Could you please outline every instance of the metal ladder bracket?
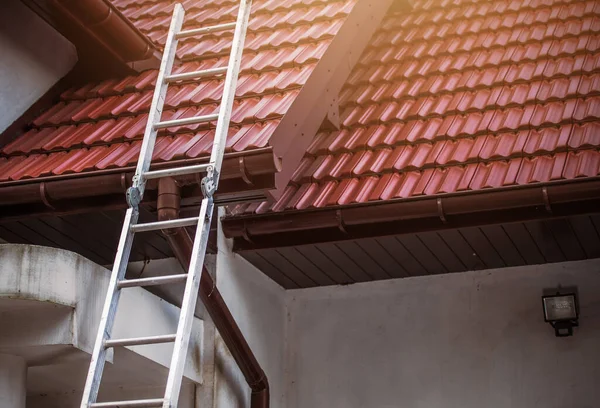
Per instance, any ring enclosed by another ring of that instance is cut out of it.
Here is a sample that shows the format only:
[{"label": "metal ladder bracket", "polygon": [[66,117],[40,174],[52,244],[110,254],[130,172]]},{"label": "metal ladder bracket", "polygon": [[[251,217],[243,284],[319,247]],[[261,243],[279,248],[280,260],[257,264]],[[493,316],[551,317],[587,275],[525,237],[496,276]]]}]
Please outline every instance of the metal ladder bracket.
[{"label": "metal ladder bracket", "polygon": [[219,177],[219,172],[213,167],[209,168],[206,176],[202,178],[201,185],[201,191],[205,197],[212,197],[216,190],[218,177]]},{"label": "metal ladder bracket", "polygon": [[128,206],[133,208],[137,208],[141,202],[142,198],[141,192],[140,191],[138,187],[132,187],[134,186],[127,188],[126,195],[126,199]]}]

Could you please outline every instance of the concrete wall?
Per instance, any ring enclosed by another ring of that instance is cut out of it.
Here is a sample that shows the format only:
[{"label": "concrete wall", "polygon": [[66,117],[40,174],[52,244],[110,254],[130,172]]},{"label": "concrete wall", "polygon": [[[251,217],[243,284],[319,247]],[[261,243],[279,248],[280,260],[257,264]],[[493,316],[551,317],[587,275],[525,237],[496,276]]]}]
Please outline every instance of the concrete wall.
[{"label": "concrete wall", "polygon": [[77,55],[75,47],[20,1],[16,0],[3,0],[0,4],[0,49],[2,53],[0,60],[0,132],[4,130],[18,118],[35,102],[43,95],[61,78],[68,73],[77,61]]},{"label": "concrete wall", "polygon": [[[31,245],[8,244],[0,246],[0,408],[19,408],[23,394],[10,379],[19,380],[24,391],[26,382],[28,408],[75,407],[79,404],[111,272],[71,251]],[[111,400],[162,397],[168,368],[172,354],[173,344],[159,344],[150,346],[119,347],[114,349],[114,358],[109,354],[103,377],[99,400]],[[113,332],[113,338],[122,338],[175,333],[179,309],[141,288],[130,288],[122,291]],[[180,408],[192,408],[195,404],[195,384],[203,384],[203,373],[200,369],[204,356],[203,321],[195,319],[192,325],[192,336],[189,347]],[[22,375],[18,364],[11,364],[9,357],[18,357],[25,360],[27,376]],[[15,393],[4,398],[7,389],[12,389]]]},{"label": "concrete wall", "polygon": [[[271,408],[282,408],[287,406],[284,401],[285,381],[284,365],[286,312],[285,305],[285,291],[243,258],[231,252],[230,242],[220,233],[218,246],[219,250],[217,257],[217,285],[269,380],[271,396]],[[216,339],[215,374],[215,408],[236,408],[249,407],[250,390],[218,333]]]},{"label": "concrete wall", "polygon": [[[240,257],[231,252],[230,244],[220,233],[216,269],[218,286],[270,380],[272,408],[310,408],[327,407],[410,408],[596,408],[600,399],[600,294],[600,260],[588,261],[422,277],[344,286],[285,291]],[[249,389],[222,340],[206,320],[202,355],[204,384],[186,395],[195,395],[197,407],[228,408],[249,408]],[[581,324],[572,338],[556,338],[551,327],[543,322],[540,296],[543,288],[578,285],[581,302]],[[172,260],[149,265],[145,272],[153,275],[156,271],[179,270]],[[32,406],[53,406],[31,399]]]},{"label": "concrete wall", "polygon": [[[415,278],[348,286],[289,291],[287,408],[345,407],[390,408],[394,407],[415,408],[596,408],[600,399],[600,267],[600,260],[576,262]],[[580,326],[572,338],[556,338],[551,327],[542,318],[541,296],[543,287],[578,285],[580,291],[581,311]]]}]

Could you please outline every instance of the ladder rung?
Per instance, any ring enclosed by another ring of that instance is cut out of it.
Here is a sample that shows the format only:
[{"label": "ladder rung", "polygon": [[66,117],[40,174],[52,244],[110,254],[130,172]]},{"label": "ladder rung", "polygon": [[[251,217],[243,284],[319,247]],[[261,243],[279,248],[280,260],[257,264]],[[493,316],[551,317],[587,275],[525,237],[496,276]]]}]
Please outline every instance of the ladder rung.
[{"label": "ladder rung", "polygon": [[90,403],[88,406],[91,408],[109,408],[132,407],[161,407],[166,400],[162,399],[148,399],[140,400],[120,401],[110,402]]},{"label": "ladder rung", "polygon": [[121,288],[138,287],[157,286],[155,285],[169,284],[181,282],[186,280],[188,276],[187,274],[179,274],[177,275],[164,276],[145,278],[135,279],[131,279],[123,280],[118,283],[118,287]]},{"label": "ladder rung", "polygon": [[195,29],[183,30],[176,34],[176,38],[179,39],[185,38],[193,36],[205,34],[227,30],[232,29],[236,27],[236,23],[235,22],[229,23],[212,26],[209,26]]},{"label": "ladder rung", "polygon": [[166,77],[165,80],[167,82],[173,82],[183,80],[199,78],[216,75],[225,74],[228,68],[226,67],[217,67],[219,68],[214,68],[185,73],[174,74]]},{"label": "ladder rung", "polygon": [[144,173],[144,177],[146,180],[185,175],[190,174],[206,172],[209,167],[215,165],[212,163],[203,164],[190,166],[151,171]]},{"label": "ladder rung", "polygon": [[168,127],[181,126],[191,124],[204,123],[214,121],[218,119],[218,114],[209,114],[211,115],[206,115],[180,119],[170,120],[159,122],[154,125],[155,130],[163,129]]},{"label": "ladder rung", "polygon": [[198,217],[192,217],[190,218],[186,218],[155,222],[140,224],[133,225],[130,227],[132,232],[138,232],[153,231],[161,229],[166,229],[183,227],[196,225],[198,222]]},{"label": "ladder rung", "polygon": [[166,343],[175,341],[176,336],[174,333],[170,335],[149,336],[145,337],[133,338],[110,340],[106,340],[104,344],[105,348],[124,346],[146,345],[155,344]]}]

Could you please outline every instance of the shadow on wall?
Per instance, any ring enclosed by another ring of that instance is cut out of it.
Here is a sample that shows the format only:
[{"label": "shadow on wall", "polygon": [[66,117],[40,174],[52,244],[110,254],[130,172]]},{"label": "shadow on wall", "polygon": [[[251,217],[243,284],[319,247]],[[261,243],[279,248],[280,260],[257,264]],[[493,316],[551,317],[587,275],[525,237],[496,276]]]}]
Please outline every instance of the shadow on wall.
[{"label": "shadow on wall", "polygon": [[249,406],[249,392],[243,376],[222,338],[217,334],[215,337],[215,392],[217,401],[229,408],[244,408]]},{"label": "shadow on wall", "polygon": [[43,95],[60,79],[72,69],[77,61],[77,51],[73,45],[28,8],[20,0],[1,0],[0,5],[0,47],[2,54],[0,61],[0,124],[0,133],[4,130],[23,114],[27,109]]}]

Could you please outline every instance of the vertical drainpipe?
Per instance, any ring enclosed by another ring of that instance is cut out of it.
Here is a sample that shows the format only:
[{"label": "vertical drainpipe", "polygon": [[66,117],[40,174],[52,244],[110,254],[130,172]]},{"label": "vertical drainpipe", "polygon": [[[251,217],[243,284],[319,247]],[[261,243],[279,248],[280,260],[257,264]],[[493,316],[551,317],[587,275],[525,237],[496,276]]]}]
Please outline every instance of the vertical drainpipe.
[{"label": "vertical drainpipe", "polygon": [[[220,293],[213,279],[204,266],[201,278],[199,295],[216,327],[245,378],[252,391],[251,398],[251,408],[269,408],[269,385],[266,375],[260,366]],[[158,217],[160,221],[178,218],[181,198],[180,188],[173,178],[161,178],[158,185],[158,200],[157,207]],[[166,238],[176,257],[184,269],[188,270],[192,252],[193,242],[189,234],[185,228],[177,228],[162,231]]]}]

